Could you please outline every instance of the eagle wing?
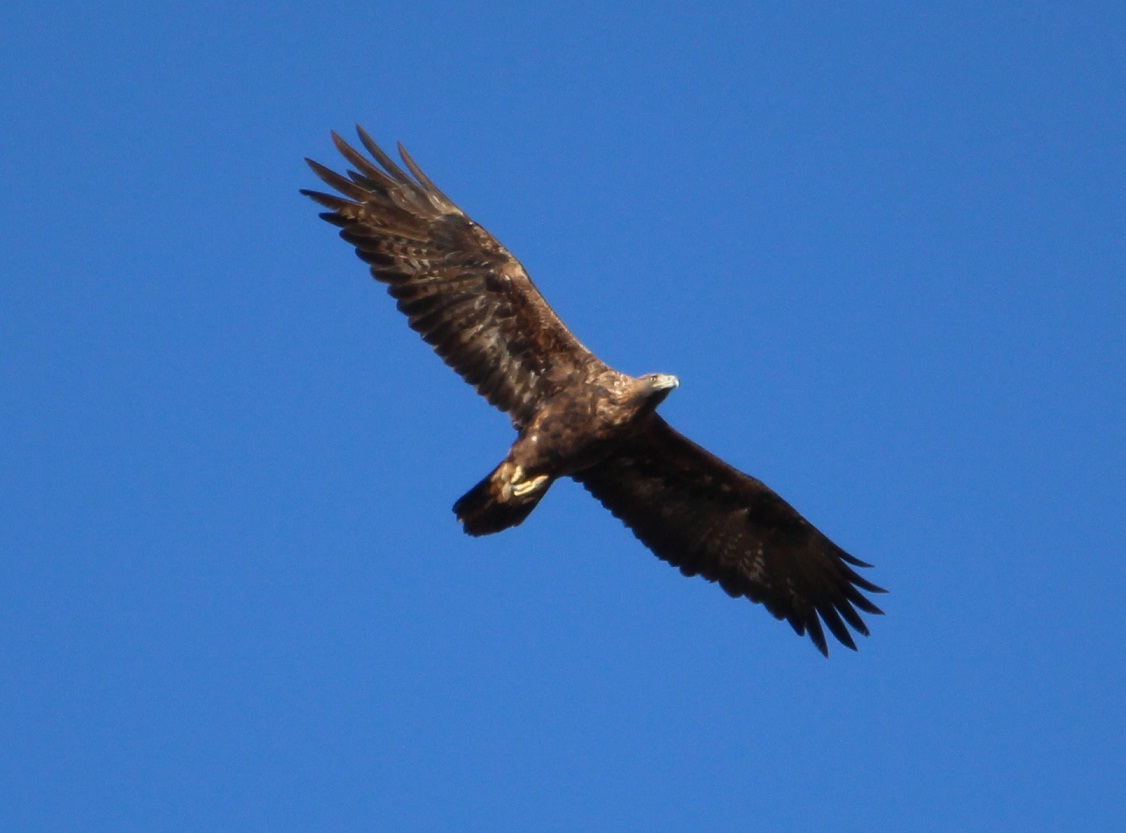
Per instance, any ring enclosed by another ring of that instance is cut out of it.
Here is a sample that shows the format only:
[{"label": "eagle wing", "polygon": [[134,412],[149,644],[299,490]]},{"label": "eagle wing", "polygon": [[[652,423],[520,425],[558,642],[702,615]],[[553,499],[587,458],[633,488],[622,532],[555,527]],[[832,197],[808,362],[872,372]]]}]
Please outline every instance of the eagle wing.
[{"label": "eagle wing", "polygon": [[737,470],[671,428],[662,418],[653,413],[610,458],[573,476],[660,558],[679,568],[686,575],[700,575],[719,584],[730,595],[762,603],[776,618],[787,620],[799,635],[807,633],[821,653],[828,654],[822,621],[839,641],[853,650],[856,646],[845,623],[863,635],[869,633],[856,608],[871,614],[882,613],[860,591],[885,592],[858,575],[851,567],[870,567],[844,552],[763,483]]},{"label": "eagle wing", "polygon": [[542,297],[519,262],[494,237],[468,217],[431,182],[400,145],[398,149],[409,174],[380,149],[362,128],[356,127],[362,143],[374,159],[374,163],[333,133],[334,145],[354,168],[345,177],[311,160],[306,160],[313,171],[342,197],[305,189],[301,192],[329,210],[319,216],[341,228],[340,236],[355,247],[358,256],[370,265],[372,277],[384,284],[409,322],[438,355],[492,404],[508,414],[518,429],[529,422],[541,402],[560,390],[576,373],[602,363],[574,337]]}]

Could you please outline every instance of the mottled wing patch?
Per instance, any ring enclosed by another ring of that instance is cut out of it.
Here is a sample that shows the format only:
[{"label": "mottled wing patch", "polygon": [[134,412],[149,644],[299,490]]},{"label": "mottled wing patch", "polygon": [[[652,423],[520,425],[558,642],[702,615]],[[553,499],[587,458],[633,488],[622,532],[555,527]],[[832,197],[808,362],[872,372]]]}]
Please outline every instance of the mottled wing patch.
[{"label": "mottled wing patch", "polygon": [[518,428],[529,421],[542,402],[583,369],[602,365],[567,329],[539,293],[519,262],[491,235],[465,215],[427,178],[401,146],[398,150],[409,173],[395,163],[361,128],[356,128],[370,159],[332,133],[335,146],[354,168],[344,176],[308,159],[311,169],[338,194],[301,191],[327,209],[321,216],[341,229],[340,236],[355,247],[357,255],[370,265],[372,276],[385,285],[410,324],[438,355],[493,405],[508,413]]}]

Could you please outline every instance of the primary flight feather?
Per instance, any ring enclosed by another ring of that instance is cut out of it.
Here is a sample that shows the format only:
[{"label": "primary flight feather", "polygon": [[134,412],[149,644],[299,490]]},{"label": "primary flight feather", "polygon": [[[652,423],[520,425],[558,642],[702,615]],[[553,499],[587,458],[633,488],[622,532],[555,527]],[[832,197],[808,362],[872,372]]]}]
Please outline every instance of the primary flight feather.
[{"label": "primary flight feather", "polygon": [[301,190],[327,210],[322,214],[356,250],[426,342],[491,404],[508,414],[519,435],[503,461],[453,507],[468,534],[487,535],[522,523],[558,477],[572,477],[586,488],[658,556],[688,574],[716,581],[728,594],[759,602],[827,654],[825,627],[845,646],[856,649],[848,627],[866,636],[868,631],[858,612],[881,613],[860,591],[884,592],[852,569],[868,566],[839,548],[764,484],[720,460],[673,429],[655,411],[679,381],[666,373],[632,377],[612,370],[579,342],[544,300],[519,262],[491,235],[462,212],[426,176],[400,145],[404,170],[359,127],[358,136],[370,159],[333,133],[333,143],[352,167],[344,176],[308,159],[311,169],[338,194]]}]

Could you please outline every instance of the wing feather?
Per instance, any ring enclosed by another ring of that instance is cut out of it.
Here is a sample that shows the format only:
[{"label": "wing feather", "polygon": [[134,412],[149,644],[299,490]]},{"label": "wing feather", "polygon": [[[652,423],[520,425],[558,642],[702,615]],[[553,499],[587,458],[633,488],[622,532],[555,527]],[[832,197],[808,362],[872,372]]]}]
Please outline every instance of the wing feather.
[{"label": "wing feather", "polygon": [[807,634],[822,653],[828,655],[824,626],[843,645],[856,650],[848,625],[863,636],[869,633],[857,609],[874,615],[882,612],[860,592],[883,593],[880,588],[858,575],[853,568],[869,566],[842,551],[766,485],[726,464],[670,427],[654,413],[625,444],[607,460],[574,476],[660,558],[679,568],[686,575],[699,575],[720,585],[728,594],[761,603],[778,619],[786,619],[798,634]]},{"label": "wing feather", "polygon": [[371,160],[333,132],[333,143],[352,168],[346,177],[312,160],[306,160],[315,174],[341,196],[309,190],[301,191],[328,210],[320,216],[341,229],[340,236],[355,247],[357,255],[370,265],[372,277],[383,283],[413,327],[441,358],[493,405],[508,413],[518,428],[528,423],[543,401],[559,392],[573,374],[606,367],[578,341],[546,303],[519,262],[496,239],[469,218],[438,189],[400,145],[399,151],[407,170],[403,169],[358,126],[359,137]]}]

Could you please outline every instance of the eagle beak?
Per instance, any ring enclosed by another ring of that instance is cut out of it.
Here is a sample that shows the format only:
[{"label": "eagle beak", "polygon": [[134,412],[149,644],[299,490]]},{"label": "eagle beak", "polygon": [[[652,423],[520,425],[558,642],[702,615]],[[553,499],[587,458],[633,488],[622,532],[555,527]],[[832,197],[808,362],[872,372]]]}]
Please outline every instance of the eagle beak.
[{"label": "eagle beak", "polygon": [[679,387],[679,379],[675,376],[668,374],[656,374],[653,380],[652,385],[653,389],[657,391],[671,390]]}]

